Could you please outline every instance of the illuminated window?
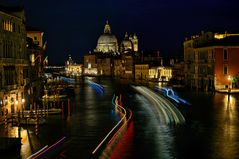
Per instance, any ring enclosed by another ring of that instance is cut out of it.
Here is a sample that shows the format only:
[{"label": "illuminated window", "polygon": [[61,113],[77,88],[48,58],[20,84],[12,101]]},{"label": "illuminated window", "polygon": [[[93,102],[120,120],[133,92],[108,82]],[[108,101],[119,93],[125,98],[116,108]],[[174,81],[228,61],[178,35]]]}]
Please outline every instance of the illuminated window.
[{"label": "illuminated window", "polygon": [[223,74],[226,75],[228,74],[228,67],[229,66],[225,65],[223,67]]},{"label": "illuminated window", "polygon": [[2,25],[3,30],[10,31],[12,32],[13,30],[13,23],[11,21],[7,20],[3,20]]},{"label": "illuminated window", "polygon": [[224,60],[228,60],[228,53],[227,49],[224,49],[223,54],[223,58]]}]

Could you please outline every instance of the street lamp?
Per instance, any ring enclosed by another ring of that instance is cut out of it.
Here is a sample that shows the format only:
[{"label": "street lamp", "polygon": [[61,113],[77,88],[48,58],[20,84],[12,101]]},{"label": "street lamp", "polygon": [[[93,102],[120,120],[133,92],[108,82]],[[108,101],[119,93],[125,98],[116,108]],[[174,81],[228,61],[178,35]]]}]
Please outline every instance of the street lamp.
[{"label": "street lamp", "polygon": [[[230,92],[232,87],[232,79],[230,75],[228,77],[229,84],[228,88],[228,92]],[[231,85],[231,89],[230,87]]]},{"label": "street lamp", "polygon": [[16,114],[17,112],[16,116],[18,121],[17,125],[18,124],[19,127],[20,123],[20,109],[18,104],[19,104],[18,100],[16,100],[15,103],[17,110]]},{"label": "street lamp", "polygon": [[26,99],[22,98],[22,109],[21,107],[22,113],[22,119],[24,116],[24,109],[25,107],[24,106],[25,100]]}]

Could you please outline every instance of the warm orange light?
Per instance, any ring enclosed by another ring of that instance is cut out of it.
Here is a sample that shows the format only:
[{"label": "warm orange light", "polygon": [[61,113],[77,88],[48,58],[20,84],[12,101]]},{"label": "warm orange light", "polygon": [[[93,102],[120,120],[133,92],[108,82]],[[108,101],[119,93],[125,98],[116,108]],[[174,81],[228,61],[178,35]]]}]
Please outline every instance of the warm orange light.
[{"label": "warm orange light", "polygon": [[229,74],[228,79],[230,82],[231,80],[231,76]]}]

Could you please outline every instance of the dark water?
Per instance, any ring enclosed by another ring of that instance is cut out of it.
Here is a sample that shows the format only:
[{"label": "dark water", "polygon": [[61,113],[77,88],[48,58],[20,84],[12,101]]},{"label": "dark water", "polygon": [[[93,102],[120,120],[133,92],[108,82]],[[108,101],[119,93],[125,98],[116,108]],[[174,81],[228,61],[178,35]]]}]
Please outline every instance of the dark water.
[{"label": "dark water", "polygon": [[[122,94],[123,106],[130,108],[133,112],[133,119],[127,131],[115,149],[112,154],[112,159],[138,159],[142,158],[153,159],[183,159],[187,158],[216,159],[239,158],[239,121],[238,117],[239,107],[239,95],[230,95],[217,93],[213,94],[209,93],[178,92],[178,94],[193,105],[179,105],[178,107],[185,117],[187,122],[183,125],[164,125],[159,123],[158,118],[151,107],[151,103],[141,95],[136,93],[127,85],[108,79],[101,80],[91,79],[104,86],[104,94],[89,86],[85,81],[75,86],[75,95],[71,99],[71,116],[63,119],[62,115],[56,115],[48,117],[48,123],[40,127],[40,134],[38,138],[34,134],[34,127],[28,128],[28,134],[31,139],[26,138],[22,148],[20,157],[25,158],[46,145],[50,145],[64,136],[67,138],[64,144],[52,150],[52,154],[47,158],[78,158],[85,159],[92,158],[92,152],[119,119],[116,113],[114,113],[111,101],[113,94]],[[26,133],[26,129],[22,129],[23,133]]]},{"label": "dark water", "polygon": [[239,110],[239,95],[234,94],[229,96],[227,94],[215,93],[217,94],[203,93],[185,93],[181,95],[185,95],[192,104],[192,105],[187,114],[187,124],[176,132],[175,141],[176,150],[179,158],[219,158],[239,158],[239,153],[238,149],[239,143],[239,118],[238,114]]},{"label": "dark water", "polygon": [[134,158],[176,158],[184,159],[187,158],[228,159],[235,158],[239,158],[239,152],[238,148],[239,144],[239,119],[238,115],[239,109],[239,95],[230,95],[228,99],[228,94],[222,94],[218,93],[214,94],[208,93],[179,92],[179,95],[192,104],[191,106],[183,105],[179,106],[179,108],[186,118],[186,124],[181,126],[177,126],[159,125],[152,112],[151,113],[150,105],[141,97],[136,98],[135,103],[142,103],[140,104],[136,104],[134,122],[136,135],[134,137]]}]

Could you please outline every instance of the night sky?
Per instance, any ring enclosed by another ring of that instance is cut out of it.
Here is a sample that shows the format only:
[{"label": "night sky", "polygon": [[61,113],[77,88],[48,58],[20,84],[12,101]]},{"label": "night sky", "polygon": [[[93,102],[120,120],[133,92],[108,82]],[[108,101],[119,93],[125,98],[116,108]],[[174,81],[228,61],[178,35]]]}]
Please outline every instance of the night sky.
[{"label": "night sky", "polygon": [[96,46],[98,37],[102,34],[106,20],[109,20],[113,34],[121,41],[126,31],[131,34],[136,33],[139,39],[139,49],[144,50],[151,49],[160,51],[164,56],[168,56],[183,53],[183,42],[185,38],[203,31],[224,32],[226,31],[235,33],[239,33],[239,17],[238,0],[202,0],[198,1],[188,0],[103,0],[27,0],[10,0],[0,0],[0,4],[4,5],[14,5],[19,4],[25,6],[27,21],[27,25],[35,27],[45,32],[44,36],[44,40],[48,42],[47,50],[44,56],[49,56],[49,64],[53,65],[60,64],[64,64],[69,54],[71,54],[74,61],[79,63],[85,53],[93,50]]}]

